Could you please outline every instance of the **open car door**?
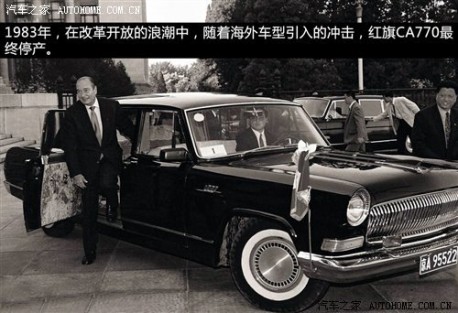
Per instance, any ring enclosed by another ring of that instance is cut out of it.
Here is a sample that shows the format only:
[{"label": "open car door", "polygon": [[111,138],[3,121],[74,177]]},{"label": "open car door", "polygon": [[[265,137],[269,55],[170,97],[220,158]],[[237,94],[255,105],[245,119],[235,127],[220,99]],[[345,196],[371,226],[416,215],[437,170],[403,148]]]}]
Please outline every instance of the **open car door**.
[{"label": "open car door", "polygon": [[65,114],[65,110],[49,110],[45,116],[41,141],[40,152],[37,158],[29,159],[25,161],[25,180],[23,188],[23,206],[26,230],[30,231],[68,219],[78,214],[81,206],[81,192],[72,182],[64,157],[64,153],[61,147],[59,132]]}]

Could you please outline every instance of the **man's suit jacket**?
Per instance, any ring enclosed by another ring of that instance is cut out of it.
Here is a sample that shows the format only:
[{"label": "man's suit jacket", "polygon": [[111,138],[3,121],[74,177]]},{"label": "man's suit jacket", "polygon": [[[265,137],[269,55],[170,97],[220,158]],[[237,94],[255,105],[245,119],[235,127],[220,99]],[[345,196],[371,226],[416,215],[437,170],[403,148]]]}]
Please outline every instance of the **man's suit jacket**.
[{"label": "man's suit jacket", "polygon": [[207,120],[208,138],[210,140],[216,140],[221,139],[222,131],[220,122],[217,116],[215,116],[211,110],[209,110],[205,112],[206,122]]},{"label": "man's suit jacket", "polygon": [[411,139],[412,141],[413,153],[418,156],[428,158],[433,158],[449,160],[458,160],[458,108],[456,105],[450,110],[451,131],[448,144],[446,147],[444,128],[437,104],[426,108],[425,108],[416,114]]},{"label": "man's suit jacket", "polygon": [[356,143],[358,138],[363,138],[366,140],[368,140],[367,130],[366,129],[364,112],[360,104],[354,103],[352,106],[344,126],[344,143]]},{"label": "man's suit jacket", "polygon": [[[236,151],[244,151],[253,149],[259,147],[258,139],[255,134],[251,128],[248,128],[237,135],[236,140]],[[266,142],[266,146],[272,144],[274,140],[274,136],[270,133],[268,131],[264,130],[264,134]]]},{"label": "man's suit jacket", "polygon": [[118,101],[101,98],[97,98],[99,103],[103,130],[102,144],[99,144],[94,131],[85,105],[79,101],[67,109],[64,122],[61,130],[66,161],[71,177],[81,174],[88,180],[93,179],[102,154],[104,159],[112,164],[118,169],[122,161],[122,151],[118,143],[116,132],[117,129],[131,139],[133,135],[133,126],[130,120],[122,114]]},{"label": "man's suit jacket", "polygon": [[[390,119],[390,123],[393,128],[395,135],[397,132],[398,124],[399,124],[397,120],[393,119],[393,115],[400,119],[404,120],[410,127],[413,127],[415,115],[419,112],[419,108],[414,102],[410,100],[405,97],[395,97],[390,104],[386,107],[385,111],[378,115],[379,116],[374,117],[374,121],[377,121],[387,117]],[[394,111],[392,110],[394,105]]]}]

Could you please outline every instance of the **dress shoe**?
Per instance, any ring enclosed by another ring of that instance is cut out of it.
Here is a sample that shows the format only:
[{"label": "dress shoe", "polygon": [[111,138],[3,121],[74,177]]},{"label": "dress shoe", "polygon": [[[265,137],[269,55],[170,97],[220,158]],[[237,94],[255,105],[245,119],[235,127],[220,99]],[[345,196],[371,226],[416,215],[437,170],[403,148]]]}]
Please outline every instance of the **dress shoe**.
[{"label": "dress shoe", "polygon": [[85,255],[82,259],[82,263],[83,265],[87,265],[91,264],[95,261],[96,257],[96,254],[94,253],[90,253],[92,254]]},{"label": "dress shoe", "polygon": [[107,221],[111,223],[111,222],[115,222],[116,218],[115,214],[115,210],[109,206],[107,206],[106,213],[106,217]]}]

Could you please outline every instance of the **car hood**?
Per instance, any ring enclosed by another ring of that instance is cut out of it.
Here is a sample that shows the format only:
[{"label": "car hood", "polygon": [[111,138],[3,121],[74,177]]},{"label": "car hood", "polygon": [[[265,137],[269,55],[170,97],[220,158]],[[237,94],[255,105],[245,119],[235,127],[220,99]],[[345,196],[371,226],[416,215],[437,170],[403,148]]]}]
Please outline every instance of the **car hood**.
[{"label": "car hood", "polygon": [[[311,188],[341,194],[350,195],[359,188],[364,187],[371,193],[374,204],[400,198],[449,188],[458,187],[458,163],[439,160],[423,159],[410,156],[402,156],[352,153],[334,150],[325,150],[314,153],[310,161]],[[282,176],[281,183],[292,183],[297,166],[291,162],[291,154],[283,153],[270,155],[255,156],[242,160],[231,162],[229,166],[251,170],[256,170],[259,176],[250,171],[250,177],[267,178],[269,173],[277,177]]]}]

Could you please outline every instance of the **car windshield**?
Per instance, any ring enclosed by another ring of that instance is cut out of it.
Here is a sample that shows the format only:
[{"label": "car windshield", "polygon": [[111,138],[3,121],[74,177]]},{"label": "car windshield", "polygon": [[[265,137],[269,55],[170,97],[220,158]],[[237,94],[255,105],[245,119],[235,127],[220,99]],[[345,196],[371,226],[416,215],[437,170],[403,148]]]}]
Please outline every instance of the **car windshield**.
[{"label": "car windshield", "polygon": [[326,141],[311,119],[307,115],[301,106],[284,104],[276,105],[269,104],[263,105],[257,104],[254,105],[219,106],[203,109],[186,111],[187,120],[195,148],[199,157],[208,159],[239,154],[247,151],[276,149],[295,146],[301,140],[310,144],[327,145]]},{"label": "car windshield", "polygon": [[308,114],[312,117],[322,117],[324,114],[327,106],[328,100],[324,99],[318,99],[314,98],[310,99],[300,98],[293,101],[300,104],[304,107]]}]

